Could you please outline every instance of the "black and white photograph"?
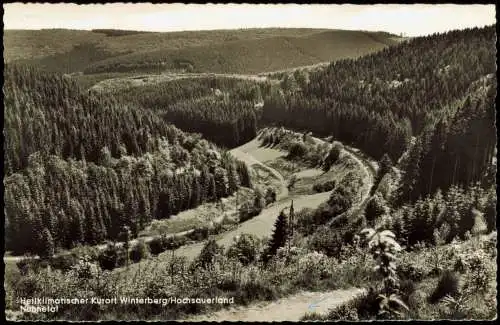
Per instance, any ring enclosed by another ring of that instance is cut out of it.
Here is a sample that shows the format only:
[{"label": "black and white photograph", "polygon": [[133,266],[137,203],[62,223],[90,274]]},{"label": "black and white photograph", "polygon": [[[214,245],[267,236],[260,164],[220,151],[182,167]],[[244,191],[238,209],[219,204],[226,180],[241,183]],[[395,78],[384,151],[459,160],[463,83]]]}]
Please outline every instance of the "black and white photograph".
[{"label": "black and white photograph", "polygon": [[272,4],[106,3],[96,4],[15,2],[3,4],[3,142],[4,268],[5,314],[8,321],[152,321],[227,322],[441,320],[495,320],[497,316],[497,261],[496,190],[497,154],[496,99],[497,93],[496,4]]}]

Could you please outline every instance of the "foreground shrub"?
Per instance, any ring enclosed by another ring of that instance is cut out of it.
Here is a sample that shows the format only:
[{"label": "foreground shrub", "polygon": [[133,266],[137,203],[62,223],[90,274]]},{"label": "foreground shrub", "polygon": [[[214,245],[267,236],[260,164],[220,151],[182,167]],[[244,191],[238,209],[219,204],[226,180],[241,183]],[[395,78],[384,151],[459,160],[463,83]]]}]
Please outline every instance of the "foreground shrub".
[{"label": "foreground shrub", "polygon": [[250,234],[243,234],[233,238],[233,244],[229,248],[227,254],[228,258],[235,258],[239,260],[243,265],[247,265],[257,260],[261,245],[259,238],[254,235]]},{"label": "foreground shrub", "polygon": [[96,277],[100,272],[101,271],[98,265],[92,262],[88,256],[83,256],[85,257],[80,258],[71,269],[71,273],[70,276],[73,275],[80,279],[92,279]]},{"label": "foreground shrub", "polygon": [[369,319],[375,319],[379,313],[380,309],[378,295],[379,297],[379,292],[370,287],[369,291],[356,297],[350,301],[335,308],[329,311],[326,320],[349,320],[354,321],[362,319],[364,320]]},{"label": "foreground shrub", "polygon": [[308,245],[310,249],[320,252],[322,252],[328,256],[333,257],[339,257],[342,248],[344,244],[342,236],[339,231],[333,231],[328,227],[323,226],[317,229],[308,241]]},{"label": "foreground shrub", "polygon": [[154,237],[148,244],[150,252],[153,255],[157,255],[165,251],[166,249],[164,244],[165,238],[162,236],[157,236],[159,237]]},{"label": "foreground shrub", "polygon": [[413,264],[413,263],[403,263],[399,265],[398,264],[397,273],[400,278],[419,282],[419,281],[423,280],[425,276],[427,276],[428,272],[427,271],[423,266]]},{"label": "foreground shrub", "polygon": [[443,272],[443,273],[440,277],[437,285],[428,299],[429,303],[434,304],[436,303],[446,296],[452,296],[452,297],[457,295],[459,291],[459,277],[453,272],[448,270]]},{"label": "foreground shrub", "polygon": [[326,192],[330,191],[334,189],[336,185],[336,182],[333,180],[329,180],[331,181],[328,181],[321,183],[314,184],[312,189],[316,192],[320,193],[322,192]]},{"label": "foreground shrub", "polygon": [[306,145],[302,142],[294,142],[290,147],[288,157],[290,159],[295,159],[304,157],[307,154],[308,150]]},{"label": "foreground shrub", "polygon": [[416,290],[416,285],[414,281],[412,280],[407,279],[405,280],[401,280],[400,283],[400,288],[399,288],[403,301],[407,304],[409,304],[410,298],[410,296],[412,296]]},{"label": "foreground shrub", "polygon": [[308,312],[299,320],[302,321],[326,321],[328,320],[328,316],[327,315],[319,314],[315,312]]},{"label": "foreground shrub", "polygon": [[102,269],[107,270],[111,270],[117,267],[121,264],[120,262],[122,258],[119,256],[120,252],[118,248],[115,244],[111,243],[108,243],[106,248],[99,254],[98,259],[99,264]]},{"label": "foreground shrub", "polygon": [[241,286],[236,294],[239,303],[243,304],[247,304],[253,301],[260,300],[272,301],[278,297],[276,290],[272,287],[263,283],[260,281],[253,281],[245,283]]},{"label": "foreground shrub", "polygon": [[396,254],[402,251],[401,246],[396,242],[394,234],[388,230],[377,230],[370,228],[366,228],[360,233],[363,238],[363,242],[369,249],[377,265],[375,269],[379,275],[383,276],[382,283],[383,288],[381,292],[378,296],[380,306],[380,310],[379,314],[384,317],[390,318],[400,318],[403,314],[403,310],[408,313],[409,309],[406,305],[400,298],[400,282],[397,273],[397,266],[398,258]]},{"label": "foreground shrub", "polygon": [[200,253],[195,262],[195,264],[200,266],[203,268],[207,268],[213,265],[218,257],[223,255],[224,250],[222,246],[218,245],[214,238],[210,238],[207,242]]},{"label": "foreground shrub", "polygon": [[344,304],[337,307],[331,311],[329,312],[328,317],[329,320],[342,320],[355,321],[359,320],[357,309],[351,304]]}]

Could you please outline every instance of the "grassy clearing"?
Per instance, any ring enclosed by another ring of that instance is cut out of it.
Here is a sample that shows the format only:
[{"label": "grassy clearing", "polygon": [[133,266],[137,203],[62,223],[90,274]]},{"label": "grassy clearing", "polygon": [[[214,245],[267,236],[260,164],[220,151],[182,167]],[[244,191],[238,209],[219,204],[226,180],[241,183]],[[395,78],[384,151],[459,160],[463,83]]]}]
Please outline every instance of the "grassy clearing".
[{"label": "grassy clearing", "polygon": [[284,176],[285,180],[289,182],[292,177],[297,177],[293,187],[289,188],[289,195],[294,196],[299,195],[312,194],[317,193],[313,190],[313,186],[317,184],[322,184],[329,181],[335,181],[337,184],[342,179],[350,172],[357,172],[359,169],[356,162],[351,159],[349,155],[342,155],[336,163],[326,172],[317,168],[310,168],[306,162],[286,159],[285,157],[280,157],[272,161],[267,162],[267,165],[273,168]]},{"label": "grassy clearing", "polygon": [[261,146],[261,141],[256,139],[255,139],[239,147],[238,149],[250,155],[260,162],[265,163],[269,165],[280,158],[286,156],[287,152],[283,150],[276,148]]},{"label": "grassy clearing", "polygon": [[[270,161],[266,164],[275,169],[287,179],[289,179],[292,175],[309,169],[310,167],[306,164],[302,162],[298,161],[294,161],[290,160],[283,156],[282,156]],[[274,150],[276,149],[271,149]]]},{"label": "grassy clearing", "polygon": [[165,234],[173,234],[186,231],[195,228],[208,225],[206,224],[219,223],[225,214],[231,215],[236,213],[236,202],[238,199],[238,208],[245,203],[253,201],[254,194],[252,189],[246,188],[240,188],[236,194],[234,194],[227,198],[223,198],[220,203],[210,202],[211,203],[206,203],[194,209],[187,210],[180,213],[167,219],[161,220],[154,220],[151,225],[139,233],[139,237],[154,236]]},{"label": "grassy clearing", "polygon": [[258,164],[255,164],[251,166],[255,173],[255,178],[257,182],[257,186],[261,188],[261,189],[272,188],[277,191],[278,195],[279,194],[282,187],[281,184],[280,179],[279,179],[271,172],[266,168]]},{"label": "grassy clearing", "polygon": [[136,73],[127,73],[116,72],[112,73],[104,73],[88,75],[82,74],[78,74],[71,77],[84,89],[88,89],[92,87],[102,81],[110,79],[118,78],[122,78],[135,77],[141,74]]},{"label": "grassy clearing", "polygon": [[317,184],[322,184],[326,182],[333,181],[338,184],[348,173],[357,172],[356,168],[357,164],[347,155],[342,155],[339,159],[330,169],[329,171],[325,172],[319,169],[307,169],[301,172],[297,173],[297,180],[294,186],[290,191],[291,195],[299,195],[316,193],[315,192],[312,187]]}]

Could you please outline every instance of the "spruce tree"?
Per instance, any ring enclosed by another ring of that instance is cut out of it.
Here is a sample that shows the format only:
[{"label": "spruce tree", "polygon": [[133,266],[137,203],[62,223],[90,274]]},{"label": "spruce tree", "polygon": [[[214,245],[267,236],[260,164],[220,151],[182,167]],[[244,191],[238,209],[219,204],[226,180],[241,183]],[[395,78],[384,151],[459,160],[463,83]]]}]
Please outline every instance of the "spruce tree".
[{"label": "spruce tree", "polygon": [[197,262],[201,267],[206,268],[211,267],[215,261],[215,260],[218,256],[222,255],[224,250],[222,246],[218,245],[214,238],[210,238],[205,245],[200,253],[200,254],[197,259]]},{"label": "spruce tree", "polygon": [[126,259],[126,264],[128,268],[129,262],[129,250],[130,246],[131,232],[128,226],[124,226],[122,229],[122,231],[121,236],[124,244],[123,245],[124,251],[125,249]]},{"label": "spruce tree", "polygon": [[401,186],[399,194],[399,203],[409,202],[413,201],[418,193],[418,182],[420,174],[420,166],[422,150],[422,144],[419,138],[410,150],[408,159],[405,164],[402,168],[404,170],[404,174],[401,181]]},{"label": "spruce tree", "polygon": [[340,156],[341,150],[342,150],[342,146],[338,144],[334,144],[336,145],[333,145],[323,163],[323,170],[326,171],[330,170],[331,166],[335,163],[336,163]]},{"label": "spruce tree", "polygon": [[268,246],[264,255],[264,261],[266,262],[270,260],[275,255],[279,248],[283,247],[285,245],[289,235],[289,224],[288,219],[286,215],[283,210],[282,210],[276,220],[274,227],[274,231],[268,244]]},{"label": "spruce tree", "polygon": [[496,207],[497,199],[495,194],[493,190],[492,192],[488,197],[488,201],[487,201],[484,213],[484,216],[487,226],[488,233],[496,229]]},{"label": "spruce tree", "polygon": [[54,244],[53,238],[48,228],[45,227],[42,232],[41,237],[41,245],[39,253],[41,259],[47,259],[51,258],[54,254],[55,247]]}]

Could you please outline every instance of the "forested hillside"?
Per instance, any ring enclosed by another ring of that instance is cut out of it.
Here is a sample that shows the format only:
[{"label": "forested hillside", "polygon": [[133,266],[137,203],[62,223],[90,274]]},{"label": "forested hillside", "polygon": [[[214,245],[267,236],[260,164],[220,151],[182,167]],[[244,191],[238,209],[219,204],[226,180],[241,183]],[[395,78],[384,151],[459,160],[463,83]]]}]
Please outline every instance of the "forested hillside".
[{"label": "forested hillside", "polygon": [[410,151],[408,160],[403,166],[405,173],[401,194],[405,199],[413,200],[438,188],[446,189],[452,184],[467,184],[473,181],[481,181],[491,164],[495,146],[495,109],[494,102],[496,94],[495,63],[495,27],[490,26],[427,36],[414,39],[355,60],[350,59],[334,62],[326,70],[309,75],[309,82],[297,91],[284,88],[286,92],[276,92],[265,101],[262,121],[295,128],[308,130],[324,135],[332,135],[336,139],[352,144],[379,160],[386,152],[393,161],[397,161],[409,146],[412,135],[418,139]]},{"label": "forested hillside", "polygon": [[142,32],[111,30],[78,31],[57,29],[33,31],[15,30],[7,30],[4,35],[5,61],[10,62],[17,60],[24,64],[32,64],[49,71],[65,73],[82,72],[93,74],[100,72],[155,72],[189,70],[187,71],[256,73],[312,64],[327,61],[363,55],[397,43],[396,36],[386,33],[317,29],[267,28],[258,29],[170,32]]},{"label": "forested hillside", "polygon": [[[11,319],[50,320],[157,319],[190,320],[196,314],[219,314],[214,320],[242,320],[245,314],[256,320],[276,320],[276,306],[308,320],[492,319],[496,317],[497,275],[496,222],[496,106],[495,25],[418,37],[395,45],[394,35],[383,33],[278,29],[165,33],[105,30],[77,33],[72,41],[70,31],[53,30],[61,39],[52,43],[41,36],[49,31],[41,31],[24,40],[30,50],[21,63],[8,63],[4,71],[4,189],[6,242],[5,305]],[[144,304],[61,304],[54,313],[25,312],[21,297],[149,297],[160,300],[181,297],[203,299],[214,296],[235,300],[227,303]],[[330,66],[281,71],[268,78],[238,74],[176,73],[146,75],[156,69],[257,71],[321,60],[333,54]],[[83,68],[89,72],[108,71],[82,80],[61,73]],[[312,298],[321,296],[324,312],[311,312]],[[78,66],[66,64],[80,54],[83,58]],[[143,52],[125,54],[132,44]],[[349,297],[338,288],[358,293]],[[81,88],[106,79],[100,86]]]},{"label": "forested hillside", "polygon": [[239,73],[256,73],[312,64],[320,62],[356,57],[380,50],[389,45],[397,44],[398,42],[383,34],[355,31],[328,31],[309,35],[296,37],[289,37],[279,36],[270,38],[230,41],[203,46],[189,47],[176,50],[160,50],[129,54],[100,61],[88,67],[84,73],[97,73],[117,71],[126,72],[132,71],[149,72],[154,72],[166,70],[183,69],[200,72]]},{"label": "forested hillside", "polygon": [[4,71],[5,119],[5,164],[6,248],[15,252],[36,252],[50,241],[58,247],[70,248],[78,244],[95,244],[107,239],[116,239],[124,226],[129,226],[134,235],[154,218],[166,218],[180,211],[194,207],[204,202],[217,200],[234,192],[239,185],[250,186],[249,172],[244,164],[234,160],[197,135],[186,134],[166,122],[154,112],[132,104],[124,105],[109,96],[105,97],[81,91],[71,79],[30,68],[8,65]]},{"label": "forested hillside", "polygon": [[186,131],[202,133],[205,138],[219,145],[231,148],[244,143],[255,137],[257,129],[257,123],[260,116],[260,110],[254,106],[262,101],[262,97],[270,92],[270,83],[259,84],[251,81],[228,78],[211,78],[188,79],[164,82],[158,84],[133,87],[126,89],[118,89],[112,92],[116,98],[122,99],[124,103],[134,102],[143,107],[152,110],[169,122]]}]

